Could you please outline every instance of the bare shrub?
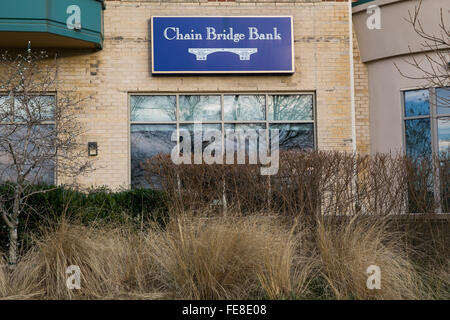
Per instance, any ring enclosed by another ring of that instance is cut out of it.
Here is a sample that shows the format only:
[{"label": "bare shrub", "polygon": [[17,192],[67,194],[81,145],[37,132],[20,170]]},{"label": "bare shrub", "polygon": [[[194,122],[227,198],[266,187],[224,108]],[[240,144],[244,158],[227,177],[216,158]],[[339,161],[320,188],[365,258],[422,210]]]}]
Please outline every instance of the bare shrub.
[{"label": "bare shrub", "polygon": [[[448,197],[448,183],[445,179],[444,170],[440,170],[442,189],[442,195],[437,197],[439,188],[433,187],[434,177],[438,176],[435,166],[430,159],[414,160],[399,155],[379,154],[372,156],[356,155],[345,153],[320,151],[308,152],[292,150],[281,152],[279,170],[276,175],[268,177],[259,174],[259,165],[205,165],[188,164],[175,165],[168,155],[159,155],[147,160],[145,165],[147,181],[151,182],[158,181],[154,186],[166,190],[168,206],[172,212],[202,211],[213,209],[220,212],[227,211],[236,211],[242,213],[267,212],[278,213],[284,216],[302,216],[313,221],[316,214],[333,215],[362,214],[371,215],[393,215],[411,212],[435,213]],[[449,163],[437,158],[433,162]]]}]

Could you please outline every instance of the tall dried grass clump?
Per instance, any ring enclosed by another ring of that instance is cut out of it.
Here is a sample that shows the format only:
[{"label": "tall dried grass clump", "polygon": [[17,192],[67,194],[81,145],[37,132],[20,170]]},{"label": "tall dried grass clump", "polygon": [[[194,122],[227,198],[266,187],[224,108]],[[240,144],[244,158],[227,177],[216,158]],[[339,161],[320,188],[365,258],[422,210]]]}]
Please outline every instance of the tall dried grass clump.
[{"label": "tall dried grass clump", "polygon": [[[39,237],[35,237],[32,249],[21,258],[14,272],[0,274],[0,292],[2,298],[25,299],[75,299],[142,298],[149,299],[170,298],[193,299],[280,299],[304,297],[308,294],[308,285],[312,278],[313,271],[317,270],[316,261],[304,245],[305,231],[298,227],[286,227],[277,218],[260,215],[203,218],[192,214],[173,217],[164,229],[158,226],[150,226],[138,233],[124,226],[88,226],[62,221],[52,227],[44,229]],[[79,266],[81,271],[81,290],[68,290],[66,268],[71,265]]]},{"label": "tall dried grass clump", "polygon": [[[164,227],[150,225],[140,231],[133,230],[125,225],[98,225],[88,226],[62,221],[44,230],[40,236],[35,238],[31,249],[20,260],[14,272],[9,273],[4,259],[0,258],[0,298],[7,299],[151,299],[168,298],[191,299],[319,299],[324,298],[347,299],[448,299],[450,278],[448,257],[419,269],[412,258],[417,253],[416,247],[404,243],[405,235],[392,230],[386,218],[365,216],[323,217],[312,224],[299,224],[300,219],[283,218],[261,214],[206,217],[192,214],[172,217]],[[78,265],[81,270],[81,290],[68,290],[66,268],[71,265]],[[365,271],[370,264],[381,267],[381,289],[369,290],[366,285],[368,276]]]},{"label": "tall dried grass clump", "polygon": [[450,257],[447,257],[446,261],[435,268],[424,270],[423,274],[423,278],[427,286],[428,292],[430,292],[430,298],[435,299],[450,300]]},{"label": "tall dried grass clump", "polygon": [[[11,285],[15,293],[26,294],[39,298],[52,299],[92,299],[133,297],[138,298],[157,297],[157,294],[153,294],[152,279],[154,265],[150,256],[146,251],[138,234],[134,234],[125,228],[114,228],[106,226],[98,227],[87,227],[62,221],[54,227],[44,230],[42,235],[36,239],[33,247],[21,260],[16,269],[11,275]],[[80,266],[82,290],[69,290],[66,285],[67,276],[66,269],[71,265]]]},{"label": "tall dried grass clump", "polygon": [[7,270],[7,265],[6,261],[1,253],[0,254],[0,298],[5,298],[8,294],[9,282]]},{"label": "tall dried grass clump", "polygon": [[[337,299],[413,299],[428,298],[426,291],[422,284],[422,280],[409,259],[407,250],[401,245],[401,240],[395,232],[388,231],[386,221],[378,217],[353,217],[342,221],[328,221],[324,219],[319,220],[317,227],[317,245],[322,264],[322,271],[329,287]],[[375,265],[381,268],[381,289],[369,290],[366,285],[368,276],[366,272],[369,265]]]},{"label": "tall dried grass clump", "polygon": [[252,299],[263,298],[278,299],[305,295],[310,273],[314,265],[314,260],[300,259],[301,248],[298,234],[283,228],[276,219],[262,216],[206,218],[181,216],[172,220],[153,244],[156,260],[162,268],[161,279],[167,291],[176,292],[178,298],[199,299]]}]

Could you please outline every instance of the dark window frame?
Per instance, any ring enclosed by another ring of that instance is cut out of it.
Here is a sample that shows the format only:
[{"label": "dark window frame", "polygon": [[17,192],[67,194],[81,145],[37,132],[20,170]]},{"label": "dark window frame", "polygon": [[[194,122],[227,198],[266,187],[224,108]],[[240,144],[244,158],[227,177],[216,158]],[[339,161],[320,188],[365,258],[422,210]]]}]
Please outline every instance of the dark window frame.
[{"label": "dark window frame", "polygon": [[[131,134],[133,125],[172,125],[176,124],[176,128],[179,129],[181,125],[195,124],[197,121],[182,121],[180,118],[180,96],[220,96],[221,112],[221,120],[202,121],[202,124],[221,124],[222,136],[225,132],[225,126],[229,124],[264,124],[266,129],[270,129],[270,124],[301,124],[303,123],[312,124],[313,128],[313,149],[316,150],[318,145],[317,132],[317,118],[316,95],[316,91],[266,91],[262,92],[248,91],[242,91],[232,92],[224,91],[222,92],[130,92],[128,95],[128,154],[128,180],[130,189],[133,185],[132,176],[132,153]],[[146,121],[132,121],[131,116],[131,96],[176,96],[176,121],[156,121],[152,122]],[[312,95],[312,120],[269,120],[269,96],[289,96],[292,95]],[[224,97],[231,95],[239,95],[250,96],[254,95],[265,96],[265,120],[225,120],[224,112],[225,106]]]},{"label": "dark window frame", "polygon": [[[422,88],[418,88],[401,89],[401,108],[402,134],[403,152],[406,156],[407,153],[406,121],[420,119],[430,119],[430,125],[431,149],[431,155],[439,155],[438,119],[442,118],[450,117],[450,107],[449,112],[438,114],[437,92],[436,94],[437,89],[443,89],[438,87]],[[421,90],[428,90],[429,104],[429,114],[427,115],[406,116],[406,110],[405,93],[413,91],[419,91]],[[437,174],[433,176],[433,192],[435,200],[439,205],[435,213],[443,214],[449,214],[450,212],[444,211],[442,210],[441,187],[440,174],[439,172],[440,168],[434,168]],[[450,91],[450,86],[446,88]],[[435,165],[433,161],[433,166]]]}]

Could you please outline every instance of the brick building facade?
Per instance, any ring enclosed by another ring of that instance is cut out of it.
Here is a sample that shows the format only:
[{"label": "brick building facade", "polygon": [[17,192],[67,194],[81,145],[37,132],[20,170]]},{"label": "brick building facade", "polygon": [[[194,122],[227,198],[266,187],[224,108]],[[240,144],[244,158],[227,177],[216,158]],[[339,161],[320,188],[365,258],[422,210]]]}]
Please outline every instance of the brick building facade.
[{"label": "brick building facade", "polygon": [[[59,75],[69,88],[76,88],[82,93],[92,95],[93,99],[79,115],[87,130],[82,142],[94,141],[98,143],[98,155],[95,159],[96,170],[81,181],[86,186],[128,187],[131,183],[130,95],[173,94],[281,94],[314,93],[314,148],[325,150],[352,151],[352,114],[350,64],[349,10],[347,1],[292,0],[180,1],[127,0],[106,0],[103,21],[104,40],[102,50],[82,49],[58,49],[60,69]],[[293,16],[295,61],[295,73],[288,75],[185,75],[156,76],[151,73],[150,17],[155,16]],[[354,44],[355,104],[356,149],[360,152],[370,152],[367,70],[360,60],[356,38]]]}]

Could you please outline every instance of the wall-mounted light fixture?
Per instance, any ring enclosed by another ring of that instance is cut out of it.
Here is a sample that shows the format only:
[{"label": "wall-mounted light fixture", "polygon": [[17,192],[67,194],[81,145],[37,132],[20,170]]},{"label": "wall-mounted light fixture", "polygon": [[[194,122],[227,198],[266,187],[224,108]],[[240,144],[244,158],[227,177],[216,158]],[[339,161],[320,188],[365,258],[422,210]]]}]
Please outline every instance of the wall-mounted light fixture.
[{"label": "wall-mounted light fixture", "polygon": [[97,142],[88,142],[88,155],[91,156],[97,156],[98,154],[98,147]]}]

